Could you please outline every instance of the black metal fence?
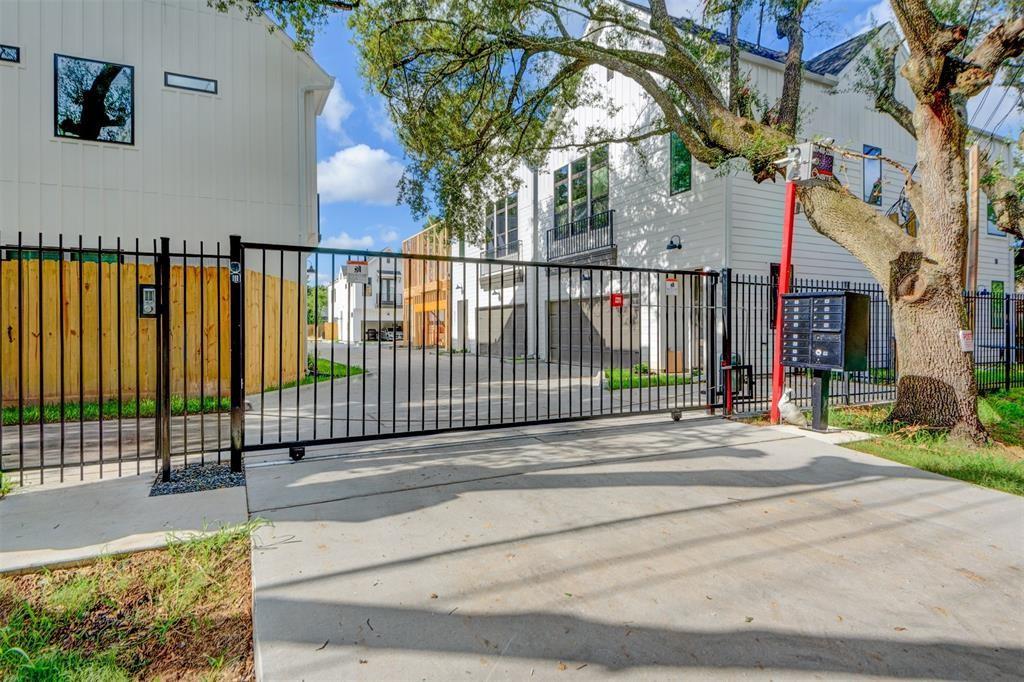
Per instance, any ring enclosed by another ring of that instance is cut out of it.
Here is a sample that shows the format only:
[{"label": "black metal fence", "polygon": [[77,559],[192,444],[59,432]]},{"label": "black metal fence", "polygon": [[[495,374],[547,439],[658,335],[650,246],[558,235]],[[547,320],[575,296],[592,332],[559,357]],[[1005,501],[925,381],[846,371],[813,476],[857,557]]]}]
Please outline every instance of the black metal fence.
[{"label": "black metal fence", "polygon": [[[771,398],[771,371],[774,345],[775,301],[778,290],[778,282],[770,276],[737,274],[731,276],[732,364],[749,368],[743,373],[735,373],[736,410],[760,411],[768,409]],[[976,374],[979,390],[983,392],[1024,386],[1024,294],[965,293],[964,298],[974,333]],[[858,372],[835,372],[832,378],[830,402],[837,405],[879,402],[895,400],[898,373],[897,352],[889,303],[878,284],[816,279],[793,279],[790,291],[851,291],[867,295],[870,300],[870,336],[867,371]],[[793,388],[795,400],[802,405],[810,405],[812,375],[808,370],[785,368],[785,386]]]},{"label": "black metal fence", "polygon": [[[742,274],[401,254],[392,270],[374,276],[395,278],[392,296],[353,264],[397,254],[241,242],[233,237],[228,253],[203,243],[103,244],[25,242],[20,234],[10,244],[0,238],[0,389],[0,468],[20,484],[170,470],[171,465],[227,460],[240,468],[243,452],[418,434],[682,410],[714,410],[728,405],[737,412],[766,410],[770,400],[776,282],[769,277]],[[973,324],[978,387],[985,392],[1024,385],[1024,295],[981,293],[964,295]],[[888,304],[878,285],[797,279],[793,291],[852,290],[870,296],[871,330],[868,370],[834,375],[831,400],[838,405],[893,400],[899,370]],[[403,331],[369,338],[362,334],[317,334],[325,325],[341,326],[359,308],[370,327]],[[803,405],[810,401],[811,375],[789,368],[785,382]],[[147,313],[139,302],[149,285],[157,307]]]},{"label": "black metal fence", "polygon": [[[20,484],[154,472],[162,461],[185,463],[218,459],[228,450],[227,403],[229,380],[225,365],[231,351],[220,332],[227,327],[226,254],[201,242],[192,250],[184,241],[179,251],[172,251],[169,240],[128,246],[120,242],[85,244],[81,238],[69,245],[60,236],[56,244],[44,243],[42,235],[28,244],[20,233],[13,241],[0,238],[0,403],[0,469]],[[156,296],[162,317],[140,316],[140,289],[148,286]]]}]

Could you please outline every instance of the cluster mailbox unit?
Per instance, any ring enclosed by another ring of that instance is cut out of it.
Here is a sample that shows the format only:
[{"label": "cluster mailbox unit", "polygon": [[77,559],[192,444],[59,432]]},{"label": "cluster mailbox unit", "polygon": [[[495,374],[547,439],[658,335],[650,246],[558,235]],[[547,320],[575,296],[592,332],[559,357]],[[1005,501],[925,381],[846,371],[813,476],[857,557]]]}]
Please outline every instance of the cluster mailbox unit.
[{"label": "cluster mailbox unit", "polygon": [[868,295],[839,291],[823,291],[787,294],[783,296],[782,362],[784,366],[812,369],[814,375],[812,399],[813,413],[813,429],[826,431],[828,424],[828,402],[830,378],[833,371],[866,371],[869,340],[869,323],[870,301]]}]

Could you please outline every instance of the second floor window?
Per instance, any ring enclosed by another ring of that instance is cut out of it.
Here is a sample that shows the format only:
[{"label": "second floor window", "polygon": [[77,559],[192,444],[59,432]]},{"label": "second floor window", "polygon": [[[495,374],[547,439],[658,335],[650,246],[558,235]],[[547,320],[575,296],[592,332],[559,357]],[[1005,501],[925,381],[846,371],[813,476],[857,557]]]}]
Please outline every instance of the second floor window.
[{"label": "second floor window", "polygon": [[682,140],[676,133],[672,132],[670,136],[670,195],[689,191],[692,186],[692,157]]},{"label": "second floor window", "polygon": [[596,148],[586,156],[582,156],[555,171],[554,176],[554,222],[558,238],[585,231],[588,227],[588,218],[607,212],[609,208],[609,191],[610,181],[608,161],[609,151],[607,144]]},{"label": "second floor window", "polygon": [[988,201],[986,209],[987,211],[987,234],[995,236],[1004,236],[1007,234],[1001,230],[998,224],[996,213],[993,205],[991,201]]},{"label": "second floor window", "polygon": [[381,278],[380,280],[381,296],[382,303],[393,303],[395,300],[395,280],[388,278]]},{"label": "second floor window", "polygon": [[486,223],[486,250],[489,256],[503,256],[518,250],[518,193],[511,193],[502,200],[488,203]]},{"label": "second floor window", "polygon": [[863,152],[864,156],[863,163],[863,191],[864,201],[870,204],[880,206],[882,202],[882,172],[881,149],[870,145],[863,145]]}]

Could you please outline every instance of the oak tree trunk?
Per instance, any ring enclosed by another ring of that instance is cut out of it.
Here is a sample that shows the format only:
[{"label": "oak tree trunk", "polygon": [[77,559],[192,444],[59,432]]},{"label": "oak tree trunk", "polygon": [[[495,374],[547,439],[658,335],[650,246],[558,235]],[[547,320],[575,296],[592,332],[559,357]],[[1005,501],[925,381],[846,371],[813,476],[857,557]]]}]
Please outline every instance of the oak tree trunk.
[{"label": "oak tree trunk", "polygon": [[977,395],[972,358],[960,348],[958,331],[964,328],[965,311],[958,281],[932,282],[926,299],[910,301],[904,300],[897,291],[891,298],[899,378],[896,402],[890,420],[951,429],[954,436],[973,441],[984,440],[984,429],[978,418],[976,406]]}]

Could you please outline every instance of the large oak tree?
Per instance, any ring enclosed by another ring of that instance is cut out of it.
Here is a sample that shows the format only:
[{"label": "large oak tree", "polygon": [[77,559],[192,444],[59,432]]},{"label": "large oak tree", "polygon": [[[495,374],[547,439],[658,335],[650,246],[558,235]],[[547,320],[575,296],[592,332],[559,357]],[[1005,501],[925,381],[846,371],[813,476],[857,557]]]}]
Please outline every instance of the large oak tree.
[{"label": "large oak tree", "polygon": [[[672,19],[663,0],[650,0],[644,9],[609,0],[361,0],[350,16],[365,78],[386,99],[411,163],[402,182],[402,197],[422,213],[439,204],[451,229],[468,232],[479,228],[478,197],[495,179],[508,178],[521,159],[540,161],[549,149],[622,141],[635,143],[674,131],[697,159],[713,168],[737,162],[759,182],[778,180],[780,171],[774,164],[800,136],[803,20],[813,0],[776,0],[772,4],[781,34],[789,44],[781,97],[758,107],[758,93],[737,94],[737,70],[730,70],[729,51],[695,25]],[[960,290],[968,239],[966,102],[992,84],[1001,68],[1024,51],[1023,0],[980,0],[972,5],[954,0],[891,0],[907,56],[899,70],[910,86],[915,101],[902,103],[894,95],[895,59],[880,73],[873,91],[876,108],[890,115],[917,140],[916,172],[906,174],[905,193],[918,219],[918,233],[913,237],[834,180],[819,179],[803,184],[797,192],[810,225],[857,257],[882,286],[891,303],[900,369],[894,419],[951,428],[959,436],[980,441],[986,435],[978,418],[972,357],[959,348],[958,331],[969,326]],[[657,115],[630,131],[591,127],[577,140],[565,113],[581,105],[614,107],[591,74],[595,64],[634,80],[649,96]],[[1018,193],[997,168],[988,168],[985,187],[1003,230],[1020,237],[1023,224]],[[303,39],[331,6],[316,1],[255,0],[291,23]]]}]

